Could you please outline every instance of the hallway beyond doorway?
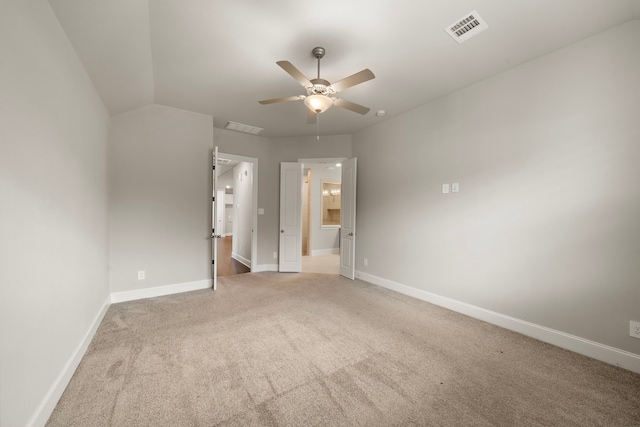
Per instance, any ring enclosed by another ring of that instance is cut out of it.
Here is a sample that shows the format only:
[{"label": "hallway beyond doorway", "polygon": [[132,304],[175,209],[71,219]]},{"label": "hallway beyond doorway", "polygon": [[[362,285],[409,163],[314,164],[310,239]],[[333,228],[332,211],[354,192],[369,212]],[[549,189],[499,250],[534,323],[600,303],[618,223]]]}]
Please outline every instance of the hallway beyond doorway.
[{"label": "hallway beyond doorway", "polygon": [[307,273],[319,273],[340,275],[340,254],[330,254],[328,255],[302,256],[302,272]]},{"label": "hallway beyond doorway", "polygon": [[226,236],[218,239],[217,251],[217,274],[219,277],[246,273],[250,272],[250,268],[232,258],[232,236]]}]

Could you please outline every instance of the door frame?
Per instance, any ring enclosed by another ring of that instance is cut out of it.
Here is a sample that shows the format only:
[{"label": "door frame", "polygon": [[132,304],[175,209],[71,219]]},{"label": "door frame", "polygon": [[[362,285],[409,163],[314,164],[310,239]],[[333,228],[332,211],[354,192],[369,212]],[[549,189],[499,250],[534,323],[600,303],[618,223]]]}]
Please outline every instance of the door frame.
[{"label": "door frame", "polygon": [[[346,156],[341,158],[310,158],[298,159],[298,163],[302,163],[303,173],[304,176],[304,170],[308,164],[331,164],[342,163],[348,159]],[[309,248],[313,247],[313,234],[314,234],[312,230],[310,230],[309,241]],[[310,248],[308,257],[312,255],[312,252]]]},{"label": "door frame", "polygon": [[[343,163],[349,159],[349,157],[336,157],[334,158],[299,158],[297,163],[302,163],[303,172],[307,164],[324,164],[322,163],[329,164]],[[310,247],[312,246],[313,236],[313,232],[311,232],[309,237],[310,241],[309,243]],[[311,250],[309,254],[311,256]]]},{"label": "door frame", "polygon": [[[258,247],[257,243],[258,225],[258,158],[244,156],[218,151],[218,158],[224,158],[235,161],[251,163],[253,171],[252,174],[252,198],[251,196],[252,204],[252,224],[251,247],[251,262],[250,271],[255,271],[257,266],[257,257]],[[215,187],[214,189],[214,195],[215,193]],[[215,267],[217,270],[217,265]]]}]

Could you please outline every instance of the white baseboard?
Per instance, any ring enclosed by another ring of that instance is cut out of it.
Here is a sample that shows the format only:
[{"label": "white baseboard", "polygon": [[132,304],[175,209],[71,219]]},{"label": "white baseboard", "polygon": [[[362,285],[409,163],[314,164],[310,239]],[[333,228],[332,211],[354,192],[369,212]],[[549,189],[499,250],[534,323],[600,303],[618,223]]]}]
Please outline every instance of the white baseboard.
[{"label": "white baseboard", "polygon": [[211,288],[213,287],[213,283],[212,279],[207,279],[205,280],[198,281],[162,286],[142,289],[129,291],[115,292],[111,294],[111,303],[116,303],[135,300],[155,297],[169,295],[178,293]]},{"label": "white baseboard", "polygon": [[312,250],[311,252],[311,256],[328,255],[335,254],[339,254],[341,249],[337,248],[330,248],[328,249]]},{"label": "white baseboard", "polygon": [[27,427],[37,427],[45,425],[76,370],[105,315],[110,305],[110,298],[107,298],[103,305],[95,317],[89,329],[70,358],[64,366],[61,372],[55,380],[29,420],[26,424]]},{"label": "white baseboard", "polygon": [[232,253],[231,257],[244,265],[251,269],[251,260],[249,260],[243,257],[236,252],[232,252]]},{"label": "white baseboard", "polygon": [[252,267],[252,272],[261,272],[270,271],[277,272],[279,269],[278,264],[263,264],[259,265],[256,265],[253,269]]},{"label": "white baseboard", "polygon": [[445,308],[473,317],[534,338],[607,363],[635,372],[640,374],[640,355],[622,350],[529,322],[488,310],[476,306],[395,282],[356,270],[356,278]]}]

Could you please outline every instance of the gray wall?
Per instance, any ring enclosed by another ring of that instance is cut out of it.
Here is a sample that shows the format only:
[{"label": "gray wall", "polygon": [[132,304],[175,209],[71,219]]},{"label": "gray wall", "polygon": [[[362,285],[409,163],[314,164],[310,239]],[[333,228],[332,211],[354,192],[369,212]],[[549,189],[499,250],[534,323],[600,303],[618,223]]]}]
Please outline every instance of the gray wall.
[{"label": "gray wall", "polygon": [[[210,279],[210,266],[211,182],[210,171],[213,146],[217,145],[222,153],[258,158],[258,207],[265,209],[265,214],[258,216],[258,257],[256,267],[277,264],[271,254],[278,251],[279,203],[279,166],[281,161],[296,161],[301,158],[351,157],[351,136],[341,136],[299,138],[270,139],[213,128],[212,117],[157,105],[152,105],[113,117],[113,140],[111,145],[110,182],[111,186],[110,215],[110,279],[111,293],[200,281]],[[146,280],[137,280],[137,271],[146,271]]]},{"label": "gray wall", "polygon": [[[640,119],[640,21],[634,21],[496,76],[354,135],[353,152],[358,159],[357,268],[363,272],[638,354],[640,341],[629,336],[629,320],[640,320],[640,189]],[[460,182],[460,193],[442,195],[441,184]],[[392,233],[379,232],[395,224]],[[366,256],[370,266],[362,266]]]},{"label": "gray wall", "polygon": [[[70,373],[66,365],[79,349],[108,302],[109,293],[107,275],[108,225],[107,148],[111,119],[46,1],[3,1],[0,19],[0,196],[0,426],[24,426],[30,421],[43,425],[66,382],[59,376]],[[50,391],[52,399],[44,399]]]},{"label": "gray wall", "polygon": [[[213,130],[211,117],[157,105],[152,105],[113,117],[113,140],[111,146],[110,179],[111,189],[110,212],[110,277],[111,293],[207,280],[211,279],[211,217]],[[146,271],[146,280],[138,280],[137,271]]]}]

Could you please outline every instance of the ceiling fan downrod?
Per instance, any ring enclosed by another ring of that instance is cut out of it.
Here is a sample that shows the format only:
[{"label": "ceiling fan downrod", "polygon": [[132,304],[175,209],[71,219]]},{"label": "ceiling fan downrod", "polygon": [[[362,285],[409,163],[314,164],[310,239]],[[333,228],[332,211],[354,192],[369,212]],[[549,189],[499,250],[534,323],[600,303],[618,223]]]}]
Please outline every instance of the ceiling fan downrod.
[{"label": "ceiling fan downrod", "polygon": [[325,49],[322,47],[315,47],[312,51],[313,56],[317,58],[317,79],[320,79],[320,59],[324,57],[325,53]]}]

